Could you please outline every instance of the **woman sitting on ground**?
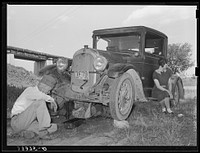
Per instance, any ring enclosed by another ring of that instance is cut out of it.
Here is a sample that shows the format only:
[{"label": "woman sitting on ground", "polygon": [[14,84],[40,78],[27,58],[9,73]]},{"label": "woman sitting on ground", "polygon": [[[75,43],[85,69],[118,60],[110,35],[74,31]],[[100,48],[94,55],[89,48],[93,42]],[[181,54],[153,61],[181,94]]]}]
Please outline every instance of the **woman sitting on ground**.
[{"label": "woman sitting on ground", "polygon": [[152,91],[152,97],[157,98],[160,103],[162,108],[162,112],[166,112],[172,114],[170,113],[174,113],[173,112],[170,107],[170,98],[172,99],[173,97],[171,91],[172,85],[171,87],[170,78],[172,76],[172,72],[171,70],[166,63],[168,62],[166,60],[161,58],[161,59],[158,60],[159,68],[154,71],[153,75],[153,79],[155,84]]}]

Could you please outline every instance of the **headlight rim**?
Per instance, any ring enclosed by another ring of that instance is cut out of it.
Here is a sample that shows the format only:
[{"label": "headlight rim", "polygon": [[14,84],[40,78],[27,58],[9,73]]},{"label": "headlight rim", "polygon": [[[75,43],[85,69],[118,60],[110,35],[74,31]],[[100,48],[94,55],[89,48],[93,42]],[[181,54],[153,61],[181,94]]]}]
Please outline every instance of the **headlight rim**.
[{"label": "headlight rim", "polygon": [[[96,57],[95,57],[93,65],[95,69],[95,70],[100,71],[106,70],[105,69],[108,63],[107,59],[103,56],[98,56]],[[97,66],[97,62],[99,59],[104,61],[102,63],[103,65],[99,68],[95,67]]]}]

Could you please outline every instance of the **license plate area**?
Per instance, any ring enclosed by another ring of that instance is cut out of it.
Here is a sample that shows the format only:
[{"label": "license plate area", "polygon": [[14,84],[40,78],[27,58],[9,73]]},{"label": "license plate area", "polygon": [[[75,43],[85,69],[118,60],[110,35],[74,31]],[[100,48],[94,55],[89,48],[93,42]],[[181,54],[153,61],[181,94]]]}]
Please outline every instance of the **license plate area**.
[{"label": "license plate area", "polygon": [[78,71],[74,72],[75,74],[75,78],[82,80],[89,80],[89,72],[87,71]]}]

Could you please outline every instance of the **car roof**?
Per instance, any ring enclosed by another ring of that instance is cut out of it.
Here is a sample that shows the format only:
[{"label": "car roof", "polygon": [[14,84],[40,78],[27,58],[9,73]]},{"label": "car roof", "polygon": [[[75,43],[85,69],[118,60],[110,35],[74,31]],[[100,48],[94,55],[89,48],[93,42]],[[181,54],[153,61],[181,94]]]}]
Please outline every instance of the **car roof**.
[{"label": "car roof", "polygon": [[143,31],[148,32],[148,31],[159,35],[166,38],[168,37],[163,33],[152,28],[147,27],[143,26],[129,26],[131,27],[126,27],[114,28],[110,28],[104,29],[94,30],[93,33],[95,35],[100,35],[109,34],[122,33],[126,33],[139,31]]}]

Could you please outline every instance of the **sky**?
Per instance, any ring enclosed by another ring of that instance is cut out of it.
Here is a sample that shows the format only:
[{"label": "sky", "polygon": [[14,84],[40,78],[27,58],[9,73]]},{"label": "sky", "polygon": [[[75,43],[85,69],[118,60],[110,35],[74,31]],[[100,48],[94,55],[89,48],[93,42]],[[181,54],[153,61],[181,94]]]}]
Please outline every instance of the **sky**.
[{"label": "sky", "polygon": [[[196,6],[188,5],[121,5],[7,5],[7,46],[11,46],[23,48],[55,55],[65,56],[71,58],[72,58],[74,53],[85,45],[92,47],[92,34],[93,30],[108,28],[124,27],[131,26],[146,26],[160,31],[164,33],[168,36],[168,44],[177,43],[188,43],[192,45],[192,59],[195,63],[195,67],[197,64],[197,37]],[[21,66],[30,71],[33,71],[33,61],[15,60],[16,66]],[[194,66],[186,72],[194,75]]]}]

